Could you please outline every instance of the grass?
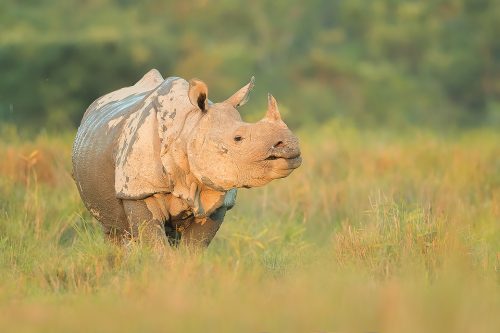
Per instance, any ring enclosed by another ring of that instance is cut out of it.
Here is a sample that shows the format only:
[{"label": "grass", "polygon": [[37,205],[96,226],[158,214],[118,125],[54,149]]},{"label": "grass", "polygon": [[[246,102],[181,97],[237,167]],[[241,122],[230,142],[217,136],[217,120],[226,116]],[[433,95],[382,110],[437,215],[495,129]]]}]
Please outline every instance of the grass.
[{"label": "grass", "polygon": [[274,182],[263,188],[240,191],[236,207],[231,211],[211,246],[203,253],[191,254],[182,249],[160,254],[135,246],[124,252],[105,243],[98,225],[84,209],[70,175],[70,156],[72,133],[21,140],[15,129],[4,127],[0,133],[0,307],[0,328],[2,332],[172,331],[263,332],[497,332],[500,325],[500,133],[488,129],[449,134],[443,134],[414,130],[404,132],[364,131],[332,121],[319,130],[299,132],[304,156],[304,164],[287,179]]}]

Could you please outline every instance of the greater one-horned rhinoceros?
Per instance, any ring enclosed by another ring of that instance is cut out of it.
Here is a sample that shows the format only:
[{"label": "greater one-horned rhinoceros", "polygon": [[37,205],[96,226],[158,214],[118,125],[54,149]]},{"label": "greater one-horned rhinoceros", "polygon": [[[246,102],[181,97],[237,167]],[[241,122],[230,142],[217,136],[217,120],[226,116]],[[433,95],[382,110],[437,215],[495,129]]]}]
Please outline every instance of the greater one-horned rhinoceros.
[{"label": "greater one-horned rhinoceros", "polygon": [[237,188],[261,186],[275,179],[285,177],[301,164],[301,159],[298,141],[281,119],[275,99],[269,94],[267,113],[263,119],[253,124],[243,122],[236,108],[244,104],[253,85],[253,80],[222,103],[213,103],[207,99],[207,85],[201,81],[194,79],[189,82],[177,77],[163,78],[157,70],[150,70],[137,84],[109,93],[93,102],[84,115],[73,146],[73,175],[84,204],[94,217],[102,223],[107,238],[118,243],[131,237],[150,244],[176,244],[181,238],[184,243],[208,245],[220,226],[227,210],[234,205]]}]

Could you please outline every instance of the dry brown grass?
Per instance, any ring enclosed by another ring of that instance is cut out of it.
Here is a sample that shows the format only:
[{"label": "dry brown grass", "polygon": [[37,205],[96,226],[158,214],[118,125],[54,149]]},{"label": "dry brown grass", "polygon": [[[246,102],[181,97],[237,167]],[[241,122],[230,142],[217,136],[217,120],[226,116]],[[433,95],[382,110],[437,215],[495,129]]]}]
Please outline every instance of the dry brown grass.
[{"label": "dry brown grass", "polygon": [[319,331],[346,332],[496,332],[500,326],[499,270],[500,254],[500,134],[487,130],[444,135],[413,130],[402,133],[359,130],[334,122],[318,130],[300,132],[305,164],[286,179],[275,182],[264,188],[240,191],[236,208],[231,212],[211,247],[203,254],[193,255],[182,249],[161,255],[136,247],[125,251],[106,245],[97,225],[83,208],[70,176],[71,133],[56,137],[43,136],[27,141],[20,140],[15,133],[3,134],[0,143],[0,324],[2,331],[147,331],[275,331],[296,332]]}]

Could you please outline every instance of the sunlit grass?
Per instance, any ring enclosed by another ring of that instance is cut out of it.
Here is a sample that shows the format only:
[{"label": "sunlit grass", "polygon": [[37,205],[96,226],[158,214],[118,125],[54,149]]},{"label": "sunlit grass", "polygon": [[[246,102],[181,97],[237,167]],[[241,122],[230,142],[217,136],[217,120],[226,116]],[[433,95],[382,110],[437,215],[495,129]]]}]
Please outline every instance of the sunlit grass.
[{"label": "sunlit grass", "polygon": [[247,331],[298,332],[321,331],[344,332],[496,332],[500,326],[499,268],[500,256],[500,134],[487,130],[450,134],[438,134],[413,130],[402,133],[360,130],[334,122],[319,130],[299,132],[304,156],[304,165],[286,179],[274,182],[262,189],[240,190],[237,202],[208,250],[197,254],[181,249],[158,254],[134,245],[126,249],[115,248],[105,242],[98,225],[84,209],[70,175],[71,133],[58,136],[43,135],[30,140],[21,140],[14,129],[3,129],[0,141],[0,324],[2,331],[126,331]]}]

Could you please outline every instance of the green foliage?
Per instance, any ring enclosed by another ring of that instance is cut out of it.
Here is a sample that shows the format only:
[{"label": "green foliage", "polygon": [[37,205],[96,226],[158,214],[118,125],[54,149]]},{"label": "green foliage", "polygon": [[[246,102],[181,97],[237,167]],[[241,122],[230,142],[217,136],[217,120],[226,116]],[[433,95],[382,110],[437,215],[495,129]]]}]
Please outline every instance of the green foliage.
[{"label": "green foliage", "polygon": [[398,126],[412,124],[440,127],[488,124],[498,125],[500,117],[499,96],[500,42],[497,36],[497,21],[500,14],[500,2],[492,0],[378,1],[351,0],[347,1],[316,0],[306,1],[253,1],[246,3],[227,1],[210,2],[206,1],[181,2],[153,0],[137,2],[119,0],[57,1],[29,1],[5,0],[0,5],[0,121],[20,124],[24,127],[57,129],[77,125],[86,107],[96,98],[114,89],[132,84],[151,68],[158,68],[164,76],[200,77],[208,83],[212,100],[222,100],[246,82],[251,75],[257,75],[257,84],[252,103],[243,110],[250,120],[261,116],[265,107],[265,95],[269,89],[287,112],[286,119],[293,127],[321,122],[334,117],[342,117],[364,125]]}]

